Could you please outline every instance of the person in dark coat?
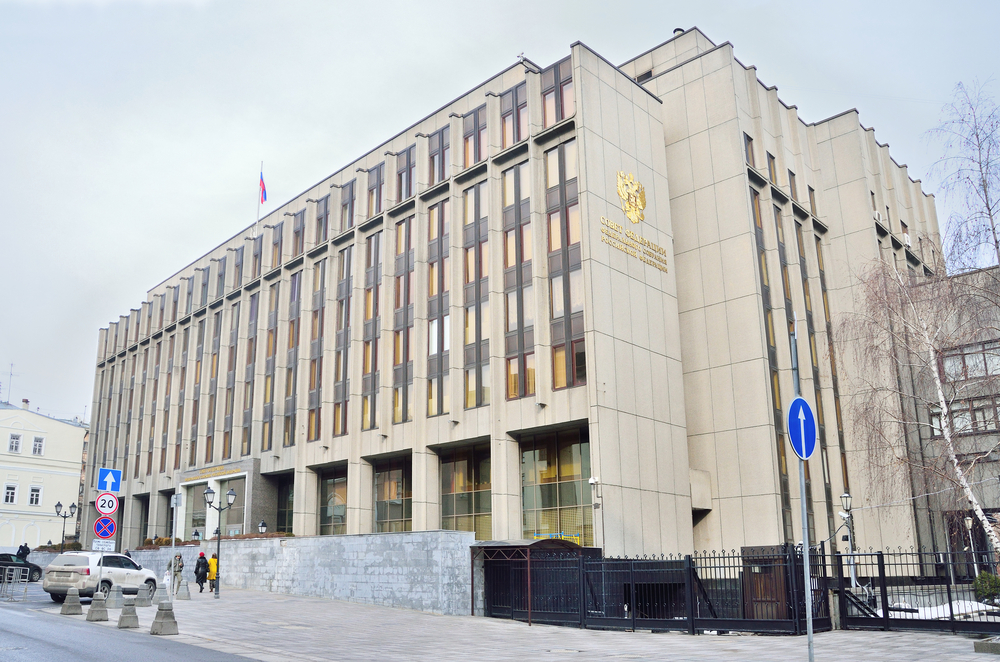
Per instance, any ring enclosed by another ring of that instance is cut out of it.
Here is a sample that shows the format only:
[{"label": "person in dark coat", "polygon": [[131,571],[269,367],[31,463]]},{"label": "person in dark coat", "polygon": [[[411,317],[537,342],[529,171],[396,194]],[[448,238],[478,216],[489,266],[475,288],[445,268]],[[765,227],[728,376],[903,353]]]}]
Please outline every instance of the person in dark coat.
[{"label": "person in dark coat", "polygon": [[209,570],[209,565],[204,553],[205,552],[201,552],[196,562],[196,565],[194,570],[196,582],[200,588],[199,592],[204,592],[204,586]]},{"label": "person in dark coat", "polygon": [[22,543],[16,552],[16,556],[21,559],[25,559],[29,556],[30,552],[30,548],[28,547],[26,543]]}]

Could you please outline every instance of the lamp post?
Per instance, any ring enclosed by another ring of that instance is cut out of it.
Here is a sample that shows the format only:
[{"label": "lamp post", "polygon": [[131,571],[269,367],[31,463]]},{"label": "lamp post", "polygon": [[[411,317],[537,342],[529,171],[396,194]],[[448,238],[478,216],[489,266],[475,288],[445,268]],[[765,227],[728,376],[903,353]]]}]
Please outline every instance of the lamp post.
[{"label": "lamp post", "polygon": [[62,553],[64,548],[66,519],[74,517],[77,509],[76,503],[71,503],[66,514],[62,514],[63,505],[58,501],[54,508],[57,515],[63,519],[62,531],[62,535],[60,547],[60,553]]},{"label": "lamp post", "polygon": [[857,586],[856,576],[856,572],[853,555],[853,525],[851,508],[853,499],[851,495],[845,492],[840,498],[844,512],[845,523],[848,529],[849,563],[851,574],[852,586]]},{"label": "lamp post", "polygon": [[267,529],[266,521],[262,520],[261,521],[258,525],[258,530],[261,535],[265,534]]},{"label": "lamp post", "polygon": [[970,543],[970,549],[972,553],[975,574],[978,578],[979,573],[978,562],[976,556],[976,550],[974,544],[974,540],[972,532],[973,520],[971,516],[964,517],[964,524],[967,531]]},{"label": "lamp post", "polygon": [[215,492],[211,487],[207,487],[204,493],[206,504],[208,508],[218,511],[219,515],[219,525],[215,532],[217,537],[217,556],[215,591],[214,598],[219,600],[220,596],[221,575],[220,571],[221,567],[221,524],[222,512],[232,507],[237,495],[232,488],[226,493],[227,505],[214,506],[213,503]]}]

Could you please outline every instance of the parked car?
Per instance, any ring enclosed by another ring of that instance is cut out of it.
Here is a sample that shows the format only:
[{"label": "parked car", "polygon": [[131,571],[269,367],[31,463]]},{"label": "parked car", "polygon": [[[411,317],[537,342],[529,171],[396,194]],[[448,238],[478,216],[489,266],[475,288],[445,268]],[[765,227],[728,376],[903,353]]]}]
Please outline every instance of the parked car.
[{"label": "parked car", "polygon": [[0,554],[0,572],[5,572],[6,567],[12,567],[29,568],[29,581],[36,582],[42,578],[42,568],[39,566],[20,558],[13,554]]},{"label": "parked car", "polygon": [[60,554],[46,567],[42,588],[49,593],[53,601],[62,603],[70,587],[76,587],[81,597],[93,597],[96,591],[101,591],[107,597],[113,586],[120,585],[124,593],[136,594],[141,590],[148,591],[151,596],[157,586],[155,573],[141,566],[125,555],[104,553],[102,562],[102,553],[81,551]]}]

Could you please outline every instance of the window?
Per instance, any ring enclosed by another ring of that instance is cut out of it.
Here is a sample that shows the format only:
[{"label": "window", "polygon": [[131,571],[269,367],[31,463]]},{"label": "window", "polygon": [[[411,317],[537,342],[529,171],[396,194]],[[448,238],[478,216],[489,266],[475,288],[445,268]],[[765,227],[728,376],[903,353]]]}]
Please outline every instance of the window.
[{"label": "window", "polygon": [[337,311],[335,330],[334,373],[333,436],[347,434],[347,413],[349,396],[348,357],[350,342],[350,317],[352,282],[352,262],[353,246],[348,246],[340,251],[338,258],[336,299]]},{"label": "window", "polygon": [[520,442],[522,478],[523,538],[559,538],[571,540],[584,546],[593,545],[593,516],[591,488],[588,481],[591,476],[588,434],[584,428],[550,434],[524,437]]},{"label": "window", "polygon": [[368,177],[368,206],[367,210],[368,218],[371,218],[383,212],[385,188],[385,183],[384,179],[385,171],[385,166],[384,162],[367,171]]},{"label": "window", "polygon": [[13,484],[6,484],[4,490],[4,505],[12,505],[17,503],[17,485]]},{"label": "window", "polygon": [[237,348],[240,312],[240,301],[235,301],[230,308],[230,326],[227,356],[226,385],[224,405],[222,459],[230,459],[232,455],[232,449],[233,421],[236,385]]},{"label": "window", "polygon": [[465,115],[463,119],[464,128],[463,132],[464,140],[464,167],[467,168],[485,159],[488,155],[486,106],[484,105]]},{"label": "window", "polygon": [[313,269],[312,306],[310,331],[308,390],[307,402],[308,408],[307,441],[314,441],[320,438],[322,430],[322,391],[323,345],[325,318],[325,289],[327,260],[323,259],[314,264]]},{"label": "window", "polygon": [[330,196],[328,195],[316,201],[316,221],[315,244],[320,244],[326,241],[328,237],[329,215],[329,208]]},{"label": "window", "polygon": [[753,148],[753,139],[748,135],[744,133],[744,143],[746,163],[752,167],[756,167],[755,162]]},{"label": "window", "polygon": [[9,441],[8,450],[11,453],[21,453],[21,435],[12,433],[9,437]]},{"label": "window", "polygon": [[798,200],[796,182],[796,178],[795,173],[788,169],[788,176],[790,193],[793,200]]},{"label": "window", "polygon": [[450,225],[449,202],[445,200],[429,208],[428,233],[429,250],[428,265],[428,293],[429,297],[428,318],[428,372],[427,415],[432,416],[448,413],[450,409],[449,384],[450,328],[450,278],[449,239]]},{"label": "window", "polygon": [[294,475],[283,476],[279,479],[277,492],[278,496],[277,505],[277,522],[276,531],[283,533],[292,533],[293,529],[294,497]]},{"label": "window", "polygon": [[221,308],[213,316],[213,333],[211,341],[208,398],[205,445],[205,464],[211,464],[215,461],[214,450],[214,443],[216,428],[216,421],[215,417],[217,412],[216,402],[218,389],[218,382],[221,334],[223,320]]},{"label": "window", "polygon": [[252,250],[251,279],[260,278],[262,268],[262,255],[263,237],[259,236],[253,239]]},{"label": "window", "polygon": [[319,535],[340,535],[346,533],[347,470],[343,467],[322,473],[320,477],[319,524]]},{"label": "window", "polygon": [[501,177],[504,241],[504,317],[506,369],[506,397],[512,399],[535,394],[534,369],[534,341],[533,332],[535,309],[535,301],[532,282],[532,228],[530,222],[530,175],[528,163],[525,162],[503,172]]},{"label": "window", "polygon": [[559,389],[586,384],[586,355],[583,334],[583,311],[584,291],[580,249],[581,227],[577,188],[577,158],[575,140],[571,140],[545,153],[549,280],[549,306],[552,344],[553,389]]},{"label": "window", "polygon": [[341,186],[340,229],[341,233],[347,230],[354,226],[354,210],[355,188],[355,179]]},{"label": "window", "polygon": [[31,486],[29,493],[29,506],[39,506],[41,503],[41,496],[42,488],[39,486]]},{"label": "window", "polygon": [[293,214],[293,231],[292,258],[297,257],[304,252],[305,218],[305,210],[303,209]]},{"label": "window", "polygon": [[275,282],[270,287],[268,293],[268,308],[265,353],[264,402],[261,442],[261,450],[266,451],[271,450],[273,443],[274,398],[276,371],[275,367],[277,347],[277,313],[279,297],[279,282]]},{"label": "window", "polygon": [[491,325],[489,291],[489,262],[488,239],[489,181],[484,181],[464,191],[463,253],[464,346],[464,393],[465,409],[490,404],[490,360],[489,339]]},{"label": "window", "polygon": [[767,152],[767,159],[768,171],[769,179],[772,184],[777,184],[777,171],[776,160],[774,156]]},{"label": "window", "polygon": [[288,339],[285,374],[285,397],[283,410],[284,414],[282,443],[283,447],[289,447],[295,445],[295,440],[299,351],[301,331],[301,284],[303,271],[301,270],[291,275],[289,290],[289,304]]},{"label": "window", "polygon": [[[171,286],[172,291],[171,314],[171,322],[177,322],[177,317],[179,305],[179,285]],[[126,319],[126,338],[127,336],[128,319]]]},{"label": "window", "polygon": [[381,246],[382,230],[367,237],[365,247],[366,251],[364,317],[364,324],[362,336],[362,430],[379,428],[378,405],[379,376],[378,363],[379,358],[380,312],[379,301],[382,272],[382,263]]},{"label": "window", "polygon": [[282,260],[283,226],[283,222],[279,222],[272,227],[272,250],[270,268],[273,269],[280,267]]},{"label": "window", "polygon": [[947,350],[941,360],[945,381],[958,381],[1000,375],[1000,341],[974,344],[955,349]]},{"label": "window", "polygon": [[183,329],[181,344],[181,359],[180,363],[181,367],[179,379],[178,407],[175,419],[175,442],[173,468],[176,470],[181,468],[181,456],[182,438],[184,423],[184,414],[187,366],[188,362],[188,352],[190,332],[190,327]]},{"label": "window", "polygon": [[252,414],[254,394],[254,383],[256,352],[258,341],[259,291],[250,295],[245,361],[243,396],[243,407],[241,449],[241,456],[249,455],[251,448],[250,443],[252,424]]},{"label": "window", "polygon": [[485,443],[441,453],[441,529],[448,530],[475,531],[477,540],[492,540],[491,493],[491,457],[489,444]]},{"label": "window", "polygon": [[[210,276],[210,266],[201,269],[202,276],[200,302],[200,306],[204,306],[208,303]],[[164,299],[161,295],[160,300],[160,316],[159,327],[162,327],[163,323],[163,307]]]},{"label": "window", "polygon": [[240,246],[239,248],[234,249],[234,255],[233,288],[236,289],[242,286],[244,255],[244,247]]},{"label": "window", "polygon": [[529,131],[527,103],[526,82],[520,84],[501,94],[502,149],[505,149],[526,139]]},{"label": "window", "polygon": [[216,285],[216,297],[218,298],[223,296],[225,292],[226,256],[216,259],[217,264]]},{"label": "window", "polygon": [[412,348],[413,336],[414,308],[413,303],[416,293],[414,286],[414,254],[413,235],[414,217],[410,216],[395,225],[395,262],[393,336],[393,423],[399,423],[413,420],[414,399],[413,386],[413,353]]},{"label": "window", "polygon": [[376,519],[376,532],[412,531],[412,470],[410,456],[376,463],[374,467]]},{"label": "window", "polygon": [[807,187],[810,207],[810,210],[813,216],[817,216],[816,200],[815,195],[815,190],[811,187]]},{"label": "window", "polygon": [[575,100],[572,76],[572,67],[571,58],[567,58],[543,71],[541,77],[544,127],[548,127],[568,117],[572,116],[575,112]]},{"label": "window", "polygon": [[446,126],[429,136],[429,185],[434,185],[448,178],[450,174],[450,127]]},{"label": "window", "polygon": [[32,450],[32,455],[37,456],[42,456],[44,451],[44,437],[34,437],[33,441]]},{"label": "window", "polygon": [[415,191],[416,147],[413,145],[400,152],[397,156],[397,202],[401,202],[413,196]]}]

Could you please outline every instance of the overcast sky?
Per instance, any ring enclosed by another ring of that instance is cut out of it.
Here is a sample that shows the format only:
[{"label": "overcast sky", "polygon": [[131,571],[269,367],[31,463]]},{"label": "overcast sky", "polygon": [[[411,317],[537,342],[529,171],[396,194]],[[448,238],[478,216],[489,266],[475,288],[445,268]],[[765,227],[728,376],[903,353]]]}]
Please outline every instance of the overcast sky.
[{"label": "overcast sky", "polygon": [[263,159],[269,202],[260,210],[264,214],[437,108],[510,65],[521,52],[543,67],[566,55],[578,39],[617,64],[669,38],[674,28],[698,26],[716,43],[731,42],[741,63],[758,66],[758,75],[809,122],[855,107],[900,162],[933,193],[936,184],[925,177],[939,150],[925,139],[957,82],[989,78],[997,70],[996,31],[1000,16],[997,2],[835,2],[601,1],[552,2],[509,0],[449,2],[72,1],[0,2],[0,398],[62,417],[90,414],[98,329],[143,302],[147,290],[255,220],[258,168]]}]

